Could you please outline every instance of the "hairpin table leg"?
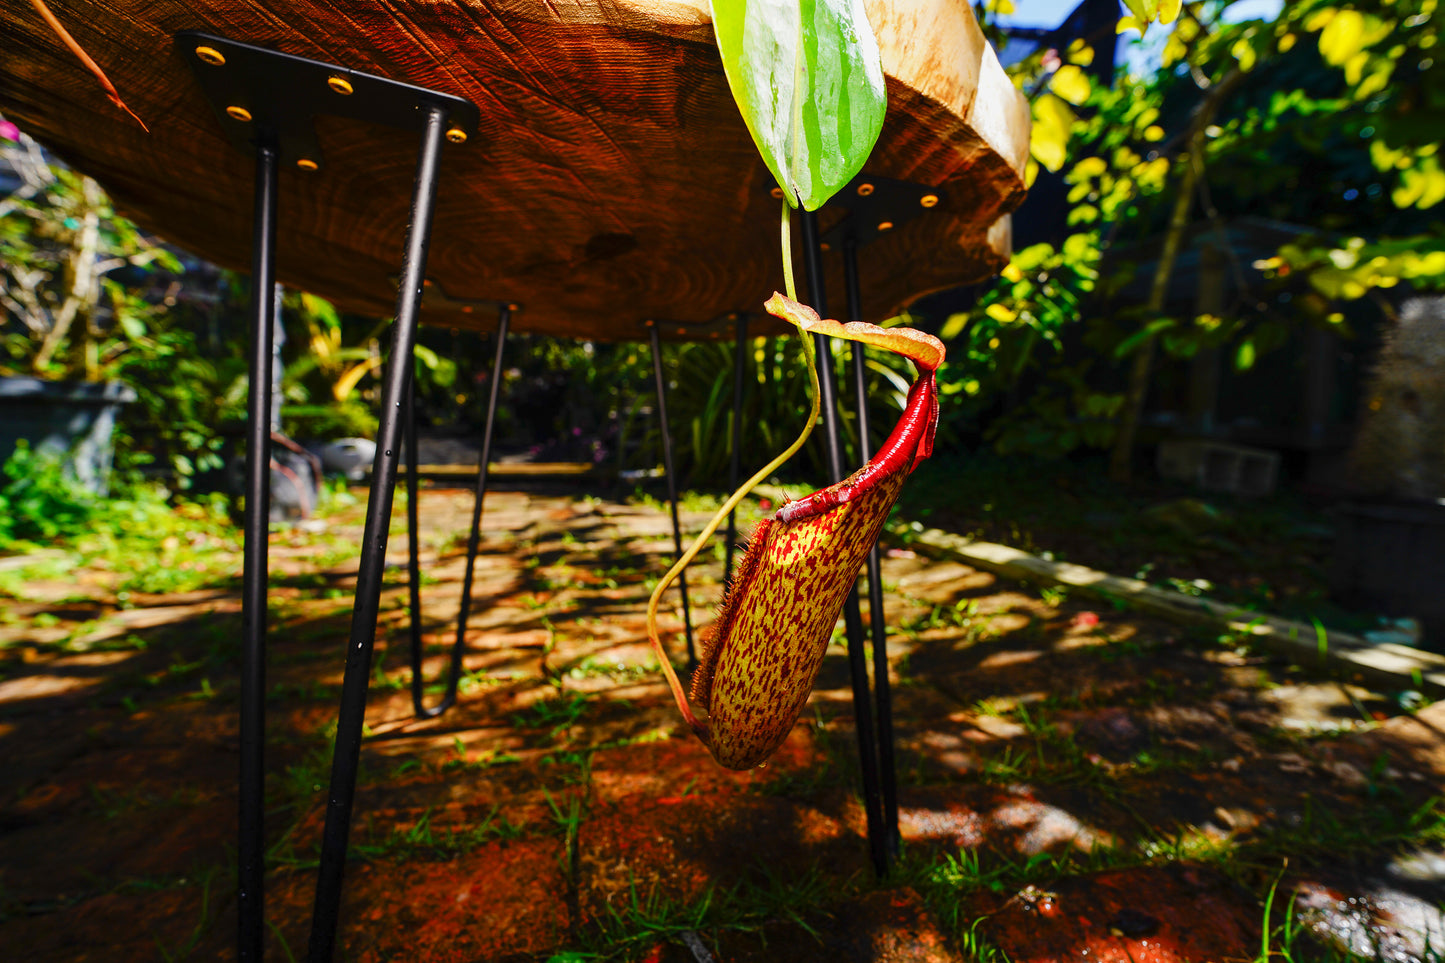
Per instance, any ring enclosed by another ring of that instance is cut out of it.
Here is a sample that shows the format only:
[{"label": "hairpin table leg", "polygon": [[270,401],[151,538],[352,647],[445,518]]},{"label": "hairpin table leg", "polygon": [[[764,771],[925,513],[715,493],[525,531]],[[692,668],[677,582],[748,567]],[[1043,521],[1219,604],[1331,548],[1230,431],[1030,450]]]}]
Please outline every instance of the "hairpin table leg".
[{"label": "hairpin table leg", "polygon": [[251,291],[251,351],[249,372],[242,612],[242,660],[239,727],[240,741],[238,882],[239,960],[258,961],[262,958],[264,930],[264,838],[265,648],[267,608],[272,362],[276,297],[274,292],[278,155],[274,142],[257,144]]},{"label": "hairpin table leg", "polygon": [[[415,714],[420,718],[433,718],[441,715],[455,703],[461,674],[467,628],[469,620],[476,559],[479,549],[481,520],[487,487],[491,444],[499,393],[505,344],[510,320],[510,308],[501,308],[495,340],[494,357],[485,424],[479,456],[475,495],[467,546],[467,558],[456,631],[445,694],[436,707],[425,707],[423,699],[420,584],[417,538],[415,477],[417,472],[414,442],[414,419],[409,413],[408,424],[412,433],[408,437],[408,470],[410,553],[410,576],[412,588],[410,602],[412,687],[412,698]],[[408,389],[408,409],[412,403],[413,390]]]},{"label": "hairpin table leg", "polygon": [[[898,856],[899,842],[897,788],[886,628],[879,549],[876,543],[870,550],[867,561],[871,632],[874,660],[874,693],[877,712],[876,727],[883,809],[883,827],[890,857]],[[852,342],[852,353],[858,414],[859,456],[863,464],[871,457],[866,389],[864,348],[859,342]],[[856,241],[847,239],[843,247],[845,282],[850,321],[861,321],[861,295],[858,274]]]},{"label": "hairpin table leg", "polygon": [[[682,544],[675,470],[666,405],[666,387],[663,375],[660,342],[657,325],[650,327],[656,395],[664,460],[664,468],[670,505],[676,557],[682,556]],[[690,615],[690,604],[685,570],[677,578],[682,600],[689,669],[697,664]]]},{"label": "hairpin table leg", "polygon": [[375,458],[358,573],[356,595],[344,675],[308,955],[309,963],[329,963],[333,955],[359,757],[372,653],[397,468],[403,402],[411,367],[437,183],[439,159],[447,118],[444,108],[432,105],[428,110],[416,175],[399,290],[393,342],[386,374]]},{"label": "hairpin table leg", "polygon": [[[747,316],[739,314],[735,322],[735,336],[733,410],[731,438],[731,454],[729,472],[729,490],[736,490],[739,484],[741,452],[741,427],[743,415],[743,395],[745,366],[748,340],[747,331]],[[730,579],[736,542],[736,509],[728,515],[725,543],[724,583]]]},{"label": "hairpin table leg", "polygon": [[[853,701],[870,850],[875,870],[880,877],[888,870],[887,846],[882,825],[882,803],[879,789],[877,745],[872,716],[860,606],[855,583],[845,603],[844,611],[853,693]],[[828,337],[814,335],[820,376],[820,389],[831,481],[835,484],[843,478],[841,447],[839,435],[836,380]],[[802,218],[805,259],[809,290],[814,309],[823,317],[827,316],[820,245],[815,212],[804,212]]]}]

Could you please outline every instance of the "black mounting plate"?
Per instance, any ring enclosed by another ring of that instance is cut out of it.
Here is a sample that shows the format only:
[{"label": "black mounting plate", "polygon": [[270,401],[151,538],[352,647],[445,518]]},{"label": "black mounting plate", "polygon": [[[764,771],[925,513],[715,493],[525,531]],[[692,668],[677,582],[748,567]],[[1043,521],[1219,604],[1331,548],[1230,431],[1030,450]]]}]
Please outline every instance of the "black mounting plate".
[{"label": "black mounting plate", "polygon": [[938,190],[923,185],[860,173],[830,199],[827,204],[848,208],[850,214],[821,235],[820,241],[825,249],[836,248],[851,240],[860,248],[888,232],[936,207],[941,202]]},{"label": "black mounting plate", "polygon": [[480,111],[468,100],[417,86],[196,31],[176,33],[175,48],[192,67],[199,84],[215,110],[225,134],[238,149],[250,154],[259,138],[273,138],[285,163],[315,171],[324,162],[312,120],[319,115],[331,115],[419,132],[424,130],[428,109],[435,106],[444,110],[448,124],[447,140],[463,144],[477,129]]},{"label": "black mounting plate", "polygon": [[[492,312],[499,312],[504,308],[515,314],[524,310],[524,305],[517,302],[487,298],[465,298],[451,295],[435,278],[428,277],[424,279],[422,303],[423,307],[431,310],[471,314],[481,312],[484,308]],[[393,284],[400,284],[400,275],[390,274],[387,280]]]},{"label": "black mounting plate", "polygon": [[712,319],[700,322],[660,319],[647,319],[638,323],[644,334],[649,334],[652,328],[656,327],[662,337],[671,340],[680,338],[695,341],[719,339],[734,332],[738,321],[749,315],[742,312],[727,312]]}]

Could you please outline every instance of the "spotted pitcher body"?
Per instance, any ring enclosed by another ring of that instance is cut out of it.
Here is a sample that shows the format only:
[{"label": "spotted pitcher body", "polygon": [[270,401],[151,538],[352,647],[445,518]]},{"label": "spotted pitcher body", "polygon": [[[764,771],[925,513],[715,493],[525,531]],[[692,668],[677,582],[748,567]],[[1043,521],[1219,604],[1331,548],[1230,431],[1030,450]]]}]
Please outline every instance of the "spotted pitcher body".
[{"label": "spotted pitcher body", "polygon": [[805,307],[776,296],[767,306],[776,314],[793,319],[802,314],[802,329],[886,346],[912,357],[922,370],[910,393],[907,407],[886,443],[866,466],[839,483],[784,506],[754,529],[743,559],[726,593],[713,634],[704,641],[703,654],[692,682],[691,700],[706,711],[706,720],[695,718],[682,701],[683,713],[720,765],[735,769],[752,768],[767,758],[786,738],[807,701],[846,598],[911,470],[931,453],[938,414],[934,369],[942,360],[943,346],[929,335],[909,330],[823,321]]}]

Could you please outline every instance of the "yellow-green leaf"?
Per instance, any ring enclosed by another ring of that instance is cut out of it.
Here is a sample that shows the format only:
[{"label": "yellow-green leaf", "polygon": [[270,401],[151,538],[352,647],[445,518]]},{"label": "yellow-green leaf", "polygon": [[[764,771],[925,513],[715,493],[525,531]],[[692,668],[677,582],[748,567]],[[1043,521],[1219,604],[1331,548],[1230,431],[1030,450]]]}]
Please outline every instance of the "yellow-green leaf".
[{"label": "yellow-green leaf", "polygon": [[1337,8],[1326,8],[1315,13],[1306,19],[1304,26],[1305,30],[1311,32],[1318,30],[1326,26],[1335,17],[1338,12]]},{"label": "yellow-green leaf", "polygon": [[1361,12],[1345,9],[1337,11],[1333,17],[1329,19],[1320,35],[1319,48],[1322,56],[1330,65],[1341,66],[1363,49],[1365,38],[1365,20]]},{"label": "yellow-green leaf", "polygon": [[996,321],[1005,324],[1013,322],[1017,317],[1017,313],[1000,303],[994,303],[989,305],[985,309],[985,314]]},{"label": "yellow-green leaf", "polygon": [[[1107,164],[1102,158],[1094,156],[1082,159],[1074,167],[1071,176],[1073,180],[1080,181],[1102,175],[1107,169]],[[1069,200],[1073,202],[1079,199],[1071,195]]]},{"label": "yellow-green leaf", "polygon": [[1247,371],[1253,367],[1256,357],[1256,350],[1253,340],[1247,338],[1241,342],[1237,350],[1235,361],[1235,368],[1240,371]]},{"label": "yellow-green leaf", "polygon": [[1370,59],[1369,53],[1361,51],[1347,59],[1343,66],[1346,82],[1353,86],[1359,84],[1365,67]]},{"label": "yellow-green leaf", "polygon": [[1415,166],[1402,172],[1399,184],[1392,194],[1392,199],[1399,208],[1414,206],[1423,210],[1434,206],[1445,199],[1445,174],[1434,157],[1427,157]]},{"label": "yellow-green leaf", "polygon": [[1062,99],[1051,93],[1045,93],[1034,102],[1033,108],[1034,122],[1031,134],[1030,150],[1033,157],[1048,170],[1056,172],[1062,168],[1067,156],[1067,146],[1076,117]]},{"label": "yellow-green leaf", "polygon": [[1356,90],[1356,97],[1362,101],[1385,89],[1393,72],[1393,62],[1388,60],[1382,60],[1372,72],[1361,81]]},{"label": "yellow-green leaf", "polygon": [[1091,84],[1086,74],[1077,66],[1067,63],[1055,72],[1050,82],[1050,89],[1065,100],[1075,105],[1081,105],[1087,100],[1091,92]]},{"label": "yellow-green leaf", "polygon": [[1162,66],[1168,67],[1184,59],[1188,52],[1188,46],[1179,35],[1179,30],[1171,32],[1161,55]]},{"label": "yellow-green leaf", "polygon": [[944,341],[950,341],[963,332],[970,318],[969,313],[956,313],[948,317],[940,329],[939,334],[940,339]]},{"label": "yellow-green leaf", "polygon": [[1231,53],[1236,59],[1241,70],[1247,72],[1252,69],[1256,62],[1257,56],[1252,44],[1246,39],[1239,39],[1231,49]]}]

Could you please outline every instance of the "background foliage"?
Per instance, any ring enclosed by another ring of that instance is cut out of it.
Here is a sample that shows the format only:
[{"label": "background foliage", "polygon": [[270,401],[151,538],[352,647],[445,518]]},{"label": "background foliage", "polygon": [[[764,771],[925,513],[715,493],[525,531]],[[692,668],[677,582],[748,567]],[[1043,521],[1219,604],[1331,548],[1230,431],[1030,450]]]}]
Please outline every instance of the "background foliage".
[{"label": "background foliage", "polygon": [[[1086,71],[1094,53],[1080,41],[1063,51],[1043,49],[1010,69],[1031,100],[1034,121],[1029,178],[1055,171],[1068,183],[1067,240],[1020,250],[1007,272],[981,294],[973,308],[940,324],[951,345],[949,382],[962,403],[944,407],[954,434],[980,436],[1001,450],[1056,455],[1081,447],[1115,447],[1116,466],[1127,466],[1133,430],[1154,373],[1153,352],[1186,359],[1205,346],[1224,347],[1239,371],[1290,341],[1289,331],[1314,324],[1352,336],[1341,302],[1364,298],[1387,324],[1397,299],[1378,296],[1392,288],[1434,289],[1445,279],[1438,206],[1445,194],[1437,153],[1445,98],[1434,50],[1438,29],[1435,0],[1386,0],[1346,6],[1310,0],[1285,4],[1273,20],[1229,21],[1229,3],[1131,4],[1120,31],[1160,33],[1148,20],[1177,18],[1160,51],[1158,71],[1140,78],[1121,71],[1111,88],[1095,82]],[[1272,257],[1244,265],[1235,251],[1229,267],[1243,294],[1221,314],[1197,316],[1164,310],[1173,254],[1185,232],[1211,231],[1222,241],[1226,224],[1244,215],[1299,226],[1299,234]],[[1141,246],[1154,273],[1137,279],[1156,289],[1148,300],[1122,301],[1118,293],[1136,277]]]},{"label": "background foliage", "polygon": [[[1009,69],[1032,104],[1034,126],[1028,177],[1059,176],[1065,183],[1064,231],[1051,242],[1023,247],[1000,277],[978,288],[968,310],[908,318],[949,341],[949,362],[940,373],[943,444],[1058,457],[1086,448],[1111,448],[1126,468],[1140,412],[1165,360],[1219,348],[1237,370],[1249,370],[1311,326],[1356,338],[1366,326],[1388,323],[1403,291],[1437,289],[1445,277],[1439,204],[1445,195],[1437,132],[1445,127],[1436,0],[1377,0],[1345,6],[1317,0],[1285,4],[1272,19],[1231,20],[1229,3],[1132,1],[1120,27],[1156,49],[1158,68],[1140,77],[1121,69],[1110,85],[1092,76],[1095,51],[1082,42],[1037,52]],[[157,473],[178,489],[221,467],[235,446],[246,394],[243,330],[248,283],[167,249],[116,213],[93,181],[57,165],[9,124],[0,126],[0,149],[22,185],[0,203],[0,373],[124,380],[141,395],[125,412],[118,464]],[[650,469],[660,462],[648,349],[517,336],[508,347],[498,437],[502,451]],[[374,429],[377,374],[386,350],[386,321],[346,316],[312,294],[286,292],[282,426],[296,438],[368,436]],[[663,348],[680,469],[692,485],[723,487],[731,454],[732,345],[702,344]],[[428,328],[417,354],[418,400],[429,431],[465,435],[481,427],[492,345],[484,335]],[[792,340],[754,340],[748,350],[742,448],[744,470],[785,446],[806,407],[798,347]],[[1222,242],[1237,296],[1216,313],[1200,314],[1167,299],[1174,250],[1201,234]],[[892,424],[911,374],[896,361],[868,354],[874,445]],[[1299,229],[1263,258],[1229,249],[1227,228],[1245,216]],[[822,478],[820,438],[791,470],[803,481]],[[856,421],[845,417],[851,461],[856,462]],[[840,362],[842,397],[852,398],[850,367]],[[1008,11],[1010,0],[990,0],[984,17]]]}]

